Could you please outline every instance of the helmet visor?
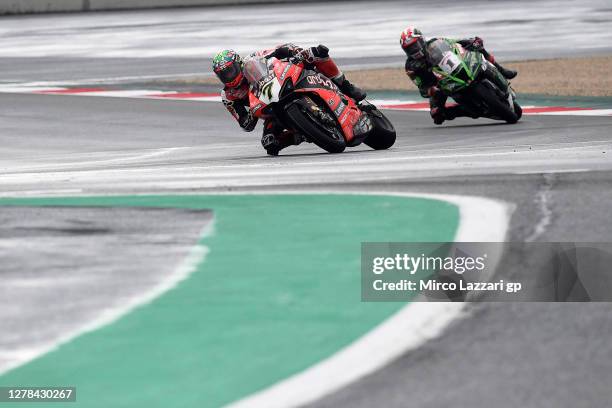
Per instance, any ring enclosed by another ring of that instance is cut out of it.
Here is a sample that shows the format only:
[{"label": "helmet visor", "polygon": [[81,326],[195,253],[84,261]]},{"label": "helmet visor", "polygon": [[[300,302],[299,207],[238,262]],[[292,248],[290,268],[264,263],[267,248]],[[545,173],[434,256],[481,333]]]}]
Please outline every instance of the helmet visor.
[{"label": "helmet visor", "polygon": [[407,56],[414,59],[421,59],[425,57],[425,49],[423,40],[421,38],[417,38],[414,42],[404,47],[403,48]]},{"label": "helmet visor", "polygon": [[236,79],[239,75],[241,71],[240,70],[239,64],[235,63],[230,63],[232,64],[227,65],[218,71],[216,73],[220,80],[224,83],[230,83]]}]

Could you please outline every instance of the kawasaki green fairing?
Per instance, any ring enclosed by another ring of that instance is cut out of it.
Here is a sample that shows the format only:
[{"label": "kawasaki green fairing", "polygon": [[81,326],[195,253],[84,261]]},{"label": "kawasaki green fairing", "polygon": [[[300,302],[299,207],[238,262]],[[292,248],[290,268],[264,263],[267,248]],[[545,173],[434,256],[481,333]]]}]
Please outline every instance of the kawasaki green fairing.
[{"label": "kawasaki green fairing", "polygon": [[452,95],[468,87],[479,75],[486,63],[483,55],[479,52],[466,50],[457,43],[443,39],[437,39],[428,44],[428,60],[433,67],[432,71],[438,79],[438,85],[443,92],[448,95]]}]

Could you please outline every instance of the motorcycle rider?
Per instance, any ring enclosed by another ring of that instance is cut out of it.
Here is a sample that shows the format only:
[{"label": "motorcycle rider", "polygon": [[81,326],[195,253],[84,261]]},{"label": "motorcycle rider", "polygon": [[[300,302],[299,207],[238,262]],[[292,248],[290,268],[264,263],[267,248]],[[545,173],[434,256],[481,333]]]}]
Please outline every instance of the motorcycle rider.
[{"label": "motorcycle rider", "polygon": [[[224,105],[245,131],[249,132],[253,130],[257,122],[257,118],[252,115],[249,108],[249,85],[243,72],[243,60],[234,50],[223,50],[214,57],[212,65],[213,70],[224,86],[222,93],[222,100]],[[358,101],[363,100],[366,96],[365,92],[348,81],[343,73],[329,55],[329,49],[323,45],[309,48],[302,48],[292,44],[283,44],[273,49],[256,52],[252,55],[270,58],[286,59],[291,58],[303,62],[308,66],[312,67],[333,81],[344,94]],[[268,119],[264,123],[263,135],[261,141],[262,145],[270,155],[278,155],[279,151],[288,146],[300,144],[303,140],[303,136],[284,129],[276,120]]]},{"label": "motorcycle rider", "polygon": [[[417,86],[422,97],[430,99],[430,114],[435,124],[440,125],[446,120],[451,120],[457,117],[473,117],[473,115],[467,112],[459,105],[446,107],[445,104],[448,97],[437,86],[438,80],[432,71],[432,67],[427,58],[427,46],[437,38],[426,40],[420,30],[414,27],[408,27],[401,33],[400,44],[407,56],[405,67],[406,73]],[[508,79],[516,78],[517,72],[503,67],[495,60],[493,55],[485,50],[483,40],[477,37],[458,40],[451,40],[459,44],[468,50],[481,52],[487,60],[495,66],[501,75]]]}]

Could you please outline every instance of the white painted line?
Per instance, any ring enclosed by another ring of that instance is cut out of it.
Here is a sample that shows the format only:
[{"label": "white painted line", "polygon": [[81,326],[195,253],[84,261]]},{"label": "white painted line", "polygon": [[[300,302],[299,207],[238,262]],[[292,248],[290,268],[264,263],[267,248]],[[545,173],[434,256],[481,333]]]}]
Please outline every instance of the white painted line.
[{"label": "white painted line", "polygon": [[135,82],[159,79],[164,80],[168,79],[196,77],[198,78],[214,76],[212,72],[196,72],[192,73],[172,74],[146,75],[122,76],[113,77],[93,78],[86,78],[77,80],[59,81],[39,81],[23,83],[23,86],[49,87],[60,86],[75,86],[99,84],[114,84],[124,82]]},{"label": "white painted line", "polygon": [[82,193],[82,189],[60,189],[56,190],[26,190],[4,191],[0,192],[0,197],[4,197],[6,198],[13,197],[36,196],[46,196],[52,194],[77,194]]},{"label": "white painted line", "polygon": [[220,96],[200,97],[202,96],[196,97],[174,97],[173,98],[171,94],[167,94],[170,96],[150,96],[146,97],[149,99],[153,99],[176,100],[191,101],[208,102],[221,102],[222,100]]},{"label": "white painted line", "polygon": [[108,91],[102,91],[90,92],[75,94],[75,96],[86,96],[109,97],[130,98],[141,99],[150,98],[150,95],[155,94],[159,95],[172,94],[176,92],[170,91],[144,90],[110,90]]},{"label": "white painted line", "polygon": [[[198,242],[191,249],[189,253],[181,263],[163,280],[140,295],[127,300],[124,304],[112,309],[106,310],[94,320],[82,326],[67,332],[61,337],[50,342],[25,352],[22,349],[18,355],[10,355],[12,362],[4,366],[0,372],[0,376],[43,355],[48,353],[84,334],[95,331],[116,321],[132,311],[149,303],[175,287],[182,281],[186,279],[196,270],[198,265],[203,262],[208,252],[207,247]],[[200,240],[213,234],[214,228],[214,220],[211,220],[203,229],[200,235]]]},{"label": "white painted line", "polygon": [[381,368],[406,352],[416,349],[427,341],[439,336],[451,321],[460,316],[464,303],[411,303],[354,343],[327,359],[299,374],[293,376],[265,390],[228,405],[232,408],[288,408],[306,405],[334,392]]},{"label": "white painted line", "polygon": [[[302,406],[315,401],[338,390],[383,367],[402,355],[418,348],[428,341],[441,335],[447,326],[462,315],[466,303],[415,303],[409,304],[368,333],[342,350],[302,372],[294,375],[270,387],[229,405],[232,408],[285,408]],[[500,201],[478,197],[425,194],[383,193],[366,193],[370,195],[386,195],[416,198],[426,198],[446,201],[457,205],[460,210],[460,225],[454,241],[501,242],[505,240],[510,217],[513,207]],[[299,192],[305,194],[311,192]]]},{"label": "white painted line", "polygon": [[[59,94],[63,95],[88,96],[156,99],[181,100],[199,102],[217,102],[221,101],[220,96],[209,96],[203,97],[194,95],[194,97],[185,96],[184,93],[173,91],[151,90],[111,90],[107,91],[102,91],[71,93]],[[53,91],[65,90],[68,88],[48,88],[39,85],[43,83],[29,83],[25,84],[10,84],[0,85],[0,93],[38,93],[45,91],[53,95]],[[580,109],[576,110],[570,110],[539,112],[524,112],[525,115],[548,115],[571,116],[608,116],[612,115],[612,109],[591,109],[589,110]],[[419,101],[411,100],[392,100],[376,99],[369,101],[385,110],[414,111],[417,112],[428,112],[430,108],[417,108],[396,106],[394,105],[416,104],[425,103],[424,100]],[[524,106],[525,109],[530,108],[538,108],[535,106]],[[184,96],[172,97],[173,94],[182,94]]]},{"label": "white painted line", "polygon": [[512,172],[511,174],[523,175],[542,174],[555,173],[553,174],[568,173],[579,173],[596,171],[596,169],[588,168],[570,168],[566,169],[556,170],[549,169],[551,170],[541,169],[543,170],[520,171]]},{"label": "white painted line", "polygon": [[46,92],[53,91],[60,91],[68,89],[64,87],[27,86],[23,85],[16,84],[14,85],[0,85],[0,93],[27,93],[25,94],[36,93],[46,91]]},{"label": "white painted line", "polygon": [[391,100],[381,99],[368,99],[369,102],[375,105],[391,105],[410,104],[425,103],[426,101],[425,99],[417,100],[403,100],[395,99]]},{"label": "white painted line", "polygon": [[[566,115],[579,116],[607,116],[612,115],[612,109],[594,109],[590,110],[582,110],[570,111],[548,112],[544,112],[536,113],[539,115],[551,115],[562,116]],[[534,113],[528,113],[527,111],[526,115],[531,115]]]},{"label": "white painted line", "polygon": [[[406,352],[416,349],[429,340],[439,336],[450,323],[462,315],[466,303],[410,303],[364,336],[339,352],[304,371],[288,378],[268,388],[234,403],[231,407],[295,407],[314,401],[339,389],[381,368]],[[322,191],[286,191],[262,192],[240,194],[341,194],[391,196],[432,199],[450,202],[458,206],[460,213],[460,222],[454,241],[501,242],[505,240],[510,217],[513,207],[507,203],[482,197],[411,193],[399,193],[350,191],[341,193]],[[199,244],[192,248],[191,253],[167,279],[141,296],[133,299],[119,308],[109,311],[94,321],[69,333],[54,342],[12,357],[15,362],[1,371],[0,375],[47,353],[85,333],[93,331],[112,323],[133,310],[148,303],[174,287],[189,276],[204,259],[208,249]],[[202,237],[212,235],[213,222],[201,233]],[[233,195],[237,193],[211,193],[218,195]]]},{"label": "white painted line", "polygon": [[544,183],[539,189],[537,193],[536,199],[541,216],[538,222],[534,227],[532,232],[529,236],[525,238],[525,242],[534,242],[544,233],[552,221],[552,212],[550,205],[551,197],[550,199],[551,192],[555,179],[555,175],[550,173],[548,174],[544,174]]},{"label": "white painted line", "polygon": [[[16,171],[20,173],[36,172],[37,171],[50,172],[82,166],[107,165],[111,164],[135,162],[153,158],[166,155],[179,150],[188,149],[188,147],[172,147],[166,148],[149,149],[144,152],[140,152],[136,154],[126,154],[125,156],[103,159],[94,159],[100,155],[111,156],[116,152],[106,152],[78,155],[81,159],[87,156],[91,156],[93,160],[80,161],[72,162],[67,159],[62,159],[62,162],[53,163],[49,163],[37,165],[21,166],[11,166],[11,172],[5,171],[4,174],[10,174]],[[69,156],[73,157],[74,155]]]}]

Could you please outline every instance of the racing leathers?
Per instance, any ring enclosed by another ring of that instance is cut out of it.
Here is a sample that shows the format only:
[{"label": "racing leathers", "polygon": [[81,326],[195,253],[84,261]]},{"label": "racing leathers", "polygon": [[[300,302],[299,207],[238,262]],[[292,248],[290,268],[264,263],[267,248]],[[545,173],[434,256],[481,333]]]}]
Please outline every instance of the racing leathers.
[{"label": "racing leathers", "polygon": [[[417,86],[422,97],[429,98],[431,116],[435,124],[440,124],[447,120],[451,120],[455,118],[464,116],[469,117],[474,117],[459,105],[445,106],[448,96],[443,93],[437,86],[438,80],[432,71],[432,67],[425,57],[417,59],[408,57],[405,64],[406,73],[409,77]],[[484,48],[482,39],[478,37],[458,40],[450,40],[459,44],[468,50],[481,52],[485,58],[495,66],[502,75],[508,79],[514,78],[517,74],[516,71],[507,69],[497,63],[493,55]],[[428,45],[437,39],[433,38],[427,41]]]},{"label": "racing leathers", "polygon": [[[358,101],[363,100],[367,94],[349,82],[329,54],[329,49],[323,45],[304,49],[293,44],[284,44],[273,49],[257,52],[251,55],[269,58],[287,59],[292,58],[303,62],[332,80],[344,94]],[[222,100],[224,105],[245,131],[253,131],[258,119],[251,114],[249,107],[249,85],[245,78],[239,86],[232,88],[226,86],[222,92]],[[270,155],[277,155],[280,150],[291,145],[297,145],[305,139],[300,135],[285,129],[272,119],[267,119],[264,123],[263,135],[261,141],[262,145]]]}]

